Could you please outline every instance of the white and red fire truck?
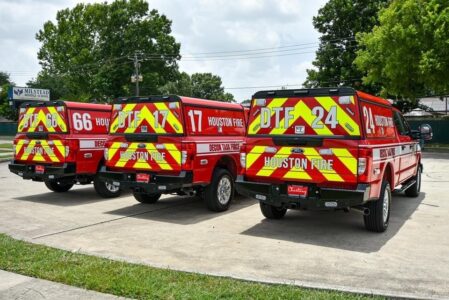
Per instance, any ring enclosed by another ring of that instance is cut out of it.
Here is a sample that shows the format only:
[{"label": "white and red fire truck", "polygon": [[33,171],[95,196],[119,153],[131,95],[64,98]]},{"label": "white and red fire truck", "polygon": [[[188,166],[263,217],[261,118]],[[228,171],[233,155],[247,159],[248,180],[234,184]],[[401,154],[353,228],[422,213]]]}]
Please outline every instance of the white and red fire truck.
[{"label": "white and red fire truck", "polygon": [[110,128],[111,139],[106,143],[105,156],[106,163],[99,175],[104,181],[124,189],[131,189],[137,201],[144,203],[155,203],[164,193],[175,193],[183,195],[202,195],[208,208],[214,211],[223,211],[229,208],[234,192],[234,180],[240,171],[239,151],[244,138],[246,125],[243,107],[238,104],[176,96],[152,96],[121,99],[114,102]]},{"label": "white and red fire truck", "polygon": [[264,217],[276,219],[282,218],[288,209],[330,210],[341,209],[348,210],[352,208],[363,212],[365,225],[368,230],[379,232],[385,231],[389,223],[392,191],[404,191],[407,196],[416,197],[420,194],[422,165],[421,154],[418,138],[431,139],[431,129],[428,125],[421,128],[422,132],[412,131],[399,111],[392,106],[389,101],[349,88],[322,88],[317,89],[282,90],[258,92],[252,98],[246,143],[242,148],[241,157],[242,174],[238,178],[236,184],[238,193],[258,199]]},{"label": "white and red fire truck", "polygon": [[107,197],[114,197],[120,194],[119,188],[99,180],[96,174],[103,162],[103,152],[105,143],[107,139],[112,106],[108,105],[58,101],[24,104],[20,109],[18,124],[18,132],[14,140],[15,153],[13,162],[9,164],[9,170],[25,179],[30,179],[36,181],[43,181],[50,190],[57,192],[66,192],[75,184],[88,184],[93,181],[95,189],[100,196]]}]

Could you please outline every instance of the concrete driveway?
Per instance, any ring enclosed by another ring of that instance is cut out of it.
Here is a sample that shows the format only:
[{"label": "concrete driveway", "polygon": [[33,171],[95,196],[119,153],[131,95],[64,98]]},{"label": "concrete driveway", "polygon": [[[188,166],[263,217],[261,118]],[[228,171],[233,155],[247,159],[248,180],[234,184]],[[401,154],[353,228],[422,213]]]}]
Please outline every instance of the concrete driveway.
[{"label": "concrete driveway", "polygon": [[102,199],[96,196],[92,186],[80,186],[63,195],[49,192],[43,184],[22,180],[8,171],[6,163],[0,164],[0,231],[19,238],[64,249],[161,267],[270,282],[289,283],[312,287],[337,289],[394,296],[433,298],[449,298],[449,154],[425,155],[422,191],[420,198],[412,198],[396,195],[394,199],[389,230],[383,234],[370,233],[364,229],[362,217],[359,213],[289,211],[283,220],[264,220],[254,200],[237,198],[229,211],[224,213],[208,212],[197,198],[166,196],[154,205],[138,204],[130,194],[111,200]]}]

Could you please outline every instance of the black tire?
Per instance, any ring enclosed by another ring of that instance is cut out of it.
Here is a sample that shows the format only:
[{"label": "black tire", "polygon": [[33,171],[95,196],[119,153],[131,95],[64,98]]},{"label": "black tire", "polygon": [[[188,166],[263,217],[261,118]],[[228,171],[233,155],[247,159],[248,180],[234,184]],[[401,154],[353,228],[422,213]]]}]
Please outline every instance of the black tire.
[{"label": "black tire", "polygon": [[[370,209],[369,215],[364,216],[364,221],[366,229],[370,231],[377,232],[384,232],[388,228],[391,208],[391,189],[389,184],[384,178],[382,185],[379,200],[369,202],[364,206]],[[384,211],[384,204],[386,200],[386,207]]]},{"label": "black tire", "polygon": [[418,166],[417,175],[413,179],[417,181],[405,191],[405,195],[409,197],[418,197],[420,193],[421,185],[422,169],[420,165]]},{"label": "black tire", "polygon": [[270,219],[280,219],[284,217],[287,211],[287,209],[285,208],[280,208],[267,204],[260,202],[260,207],[261,211],[265,218]]},{"label": "black tire", "polygon": [[61,193],[66,192],[72,188],[74,184],[72,183],[64,183],[57,180],[47,180],[49,181],[45,181],[45,185],[46,185],[48,189],[54,192]]},{"label": "black tire", "polygon": [[95,190],[98,195],[104,198],[112,198],[120,196],[121,192],[120,188],[116,186],[115,186],[111,183],[106,182],[101,180],[96,176],[93,181],[94,187]]},{"label": "black tire", "polygon": [[141,203],[146,204],[153,204],[157,202],[161,196],[161,194],[160,193],[150,194],[145,193],[133,192],[133,194],[136,200]]},{"label": "black tire", "polygon": [[234,179],[232,175],[228,170],[224,169],[216,168],[212,176],[212,180],[210,184],[204,189],[203,198],[206,205],[208,209],[212,211],[219,212],[226,211],[229,207],[234,195]]}]

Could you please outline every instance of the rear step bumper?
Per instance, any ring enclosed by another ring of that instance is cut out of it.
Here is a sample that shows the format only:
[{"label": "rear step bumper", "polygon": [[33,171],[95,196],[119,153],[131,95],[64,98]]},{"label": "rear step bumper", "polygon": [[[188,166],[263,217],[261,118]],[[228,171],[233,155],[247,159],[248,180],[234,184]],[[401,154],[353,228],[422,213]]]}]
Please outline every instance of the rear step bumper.
[{"label": "rear step bumper", "polygon": [[[167,193],[187,187],[191,187],[193,182],[193,173],[190,171],[181,171],[179,175],[177,176],[162,175],[149,172],[130,172],[126,173],[120,172],[109,171],[103,166],[98,174],[100,179],[107,182],[119,183],[122,190],[130,189],[137,192],[152,193]],[[150,181],[146,183],[136,181],[136,173],[143,173],[150,174]]]},{"label": "rear step bumper", "polygon": [[312,210],[330,210],[358,206],[367,202],[369,198],[370,186],[367,184],[358,184],[356,190],[335,189],[327,188],[320,188],[310,185],[308,192],[309,196],[305,198],[292,196],[287,195],[287,184],[273,184],[245,181],[243,176],[239,175],[236,181],[236,189],[239,194],[257,199],[261,202],[278,207],[307,209]]},{"label": "rear step bumper", "polygon": [[[65,163],[61,166],[55,166],[43,164],[22,164],[14,162],[8,165],[9,169],[11,172],[20,176],[24,179],[31,179],[37,181],[41,181],[72,177],[76,177],[76,167],[74,163]],[[44,173],[36,173],[35,169],[37,165],[41,165],[45,167]]]}]

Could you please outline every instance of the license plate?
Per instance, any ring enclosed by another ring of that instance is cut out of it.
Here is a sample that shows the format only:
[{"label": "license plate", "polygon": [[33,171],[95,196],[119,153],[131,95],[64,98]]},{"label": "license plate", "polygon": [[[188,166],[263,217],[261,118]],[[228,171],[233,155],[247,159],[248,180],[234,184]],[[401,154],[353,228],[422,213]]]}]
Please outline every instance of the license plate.
[{"label": "license plate", "polygon": [[35,172],[38,174],[43,174],[45,171],[45,167],[40,165],[36,165],[38,166],[35,166]]},{"label": "license plate", "polygon": [[136,174],[136,181],[139,182],[144,183],[148,183],[150,180],[150,175],[148,174],[143,173],[140,173]]},{"label": "license plate", "polygon": [[308,188],[307,186],[297,185],[288,185],[288,195],[293,196],[307,197],[308,193]]}]

